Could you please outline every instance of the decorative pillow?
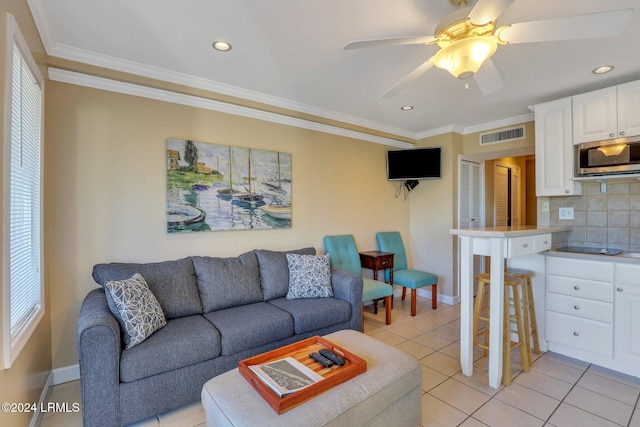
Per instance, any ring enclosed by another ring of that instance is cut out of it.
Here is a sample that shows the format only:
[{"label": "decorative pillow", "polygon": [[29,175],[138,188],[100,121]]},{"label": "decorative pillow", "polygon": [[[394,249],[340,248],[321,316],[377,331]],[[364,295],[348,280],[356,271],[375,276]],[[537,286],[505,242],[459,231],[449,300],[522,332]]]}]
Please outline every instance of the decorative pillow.
[{"label": "decorative pillow", "polygon": [[[125,280],[110,281],[105,284],[105,288],[108,292],[117,311],[113,313],[118,319],[124,330],[124,338],[127,350],[142,342],[154,332],[167,324],[162,308],[148,286],[145,280],[138,272],[133,277]],[[114,307],[110,307],[113,311]]]},{"label": "decorative pillow", "polygon": [[302,255],[286,253],[289,271],[289,289],[286,298],[290,300],[300,298],[314,298],[333,297],[333,292],[331,282],[329,255]]}]

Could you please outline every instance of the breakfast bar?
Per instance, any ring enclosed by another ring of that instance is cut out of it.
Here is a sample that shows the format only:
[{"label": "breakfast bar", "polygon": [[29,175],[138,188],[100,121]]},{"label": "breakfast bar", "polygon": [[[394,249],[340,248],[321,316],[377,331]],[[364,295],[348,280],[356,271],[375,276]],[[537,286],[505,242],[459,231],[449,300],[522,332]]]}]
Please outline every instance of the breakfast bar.
[{"label": "breakfast bar", "polygon": [[489,385],[493,388],[499,388],[502,379],[503,317],[504,302],[502,289],[504,285],[504,260],[520,256],[530,255],[551,249],[552,233],[570,230],[568,227],[515,226],[513,227],[492,227],[468,229],[451,229],[449,233],[459,236],[460,266],[461,336],[460,345],[460,360],[463,374],[470,377],[473,373],[473,281],[473,255],[490,256],[490,281],[489,370]]}]

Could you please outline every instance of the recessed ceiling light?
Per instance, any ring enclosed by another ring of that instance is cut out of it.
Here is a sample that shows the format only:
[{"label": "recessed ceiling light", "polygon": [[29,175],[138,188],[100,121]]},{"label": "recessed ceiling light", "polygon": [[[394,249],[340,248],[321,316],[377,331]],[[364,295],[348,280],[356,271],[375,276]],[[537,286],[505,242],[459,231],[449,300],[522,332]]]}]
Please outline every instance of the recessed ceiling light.
[{"label": "recessed ceiling light", "polygon": [[232,49],[232,48],[231,44],[225,41],[215,41],[213,44],[214,49],[215,49],[222,52],[226,52]]},{"label": "recessed ceiling light", "polygon": [[607,73],[613,70],[614,66],[601,66],[591,71],[595,74],[602,74]]},{"label": "recessed ceiling light", "polygon": [[407,106],[403,106],[402,105],[401,110],[406,111],[412,110],[414,107],[410,105],[405,105]]}]

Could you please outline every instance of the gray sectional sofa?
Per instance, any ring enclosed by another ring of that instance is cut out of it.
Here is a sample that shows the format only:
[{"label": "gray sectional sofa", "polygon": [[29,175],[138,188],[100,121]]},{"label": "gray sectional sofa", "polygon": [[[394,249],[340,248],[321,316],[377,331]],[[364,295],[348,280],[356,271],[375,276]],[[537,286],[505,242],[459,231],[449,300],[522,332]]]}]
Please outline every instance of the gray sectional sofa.
[{"label": "gray sectional sofa", "polygon": [[[199,400],[203,384],[214,376],[235,368],[240,360],[315,335],[322,335],[342,329],[362,330],[362,278],[343,271],[331,270],[332,298],[285,299],[290,282],[286,252],[255,250],[234,258],[190,257],[179,260],[145,264],[115,263],[94,265],[93,277],[103,288],[108,281],[128,279],[136,273],[143,276],[166,316],[166,325],[139,344],[127,349],[124,344],[121,326],[109,307],[104,288],[95,289],[87,295],[82,305],[77,325],[77,340],[82,390],[83,424],[87,426],[123,426]],[[288,253],[315,255],[315,248],[303,248]]]}]

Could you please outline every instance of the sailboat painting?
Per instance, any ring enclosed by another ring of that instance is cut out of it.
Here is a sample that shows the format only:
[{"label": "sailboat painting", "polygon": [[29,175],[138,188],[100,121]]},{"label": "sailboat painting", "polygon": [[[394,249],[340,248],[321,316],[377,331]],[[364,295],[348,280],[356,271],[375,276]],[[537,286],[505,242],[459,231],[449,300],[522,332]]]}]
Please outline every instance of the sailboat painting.
[{"label": "sailboat painting", "polygon": [[168,233],[252,229],[290,228],[292,209],[291,189],[292,185],[292,155],[288,153],[199,142],[189,140],[169,138],[166,145],[167,175],[167,229]]}]

